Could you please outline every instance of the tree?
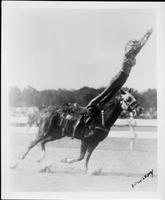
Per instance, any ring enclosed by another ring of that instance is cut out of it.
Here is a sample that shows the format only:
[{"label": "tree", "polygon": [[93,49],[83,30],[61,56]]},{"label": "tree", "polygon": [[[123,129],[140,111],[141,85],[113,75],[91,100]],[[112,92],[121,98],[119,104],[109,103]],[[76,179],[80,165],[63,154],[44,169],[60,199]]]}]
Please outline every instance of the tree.
[{"label": "tree", "polygon": [[[86,106],[90,101],[104,90],[104,88],[95,89],[95,88],[86,87],[86,86],[76,90],[59,89],[57,90],[46,90],[38,91],[34,88],[30,86],[27,86],[21,93],[21,90],[17,87],[12,87],[10,88],[9,97],[10,106],[35,106],[39,108],[51,105],[58,106],[59,106],[67,102],[76,102],[80,104],[82,106]],[[132,94],[136,99],[140,105],[144,108],[143,113],[149,113],[152,115],[156,116],[157,106],[157,93],[156,89],[149,89],[143,92],[139,92],[138,90],[133,89],[132,88],[130,92],[128,87],[123,88],[123,89],[132,93]]]},{"label": "tree", "polygon": [[24,106],[36,106],[37,102],[37,97],[39,94],[39,92],[34,88],[30,86],[27,86],[22,92],[23,107]]},{"label": "tree", "polygon": [[21,106],[22,102],[22,95],[21,90],[17,87],[10,87],[9,90],[9,105],[15,107],[16,106],[17,107]]},{"label": "tree", "polygon": [[145,110],[152,110],[149,108],[153,108],[151,109],[155,111],[157,110],[157,93],[156,89],[148,89],[148,90],[142,93],[142,94],[144,97],[144,104]]}]

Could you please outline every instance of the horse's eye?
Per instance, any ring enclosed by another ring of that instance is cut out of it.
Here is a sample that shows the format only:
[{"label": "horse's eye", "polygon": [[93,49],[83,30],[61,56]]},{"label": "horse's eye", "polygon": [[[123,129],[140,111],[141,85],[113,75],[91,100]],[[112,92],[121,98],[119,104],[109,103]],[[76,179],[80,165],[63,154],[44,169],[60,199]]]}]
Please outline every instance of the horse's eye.
[{"label": "horse's eye", "polygon": [[131,102],[132,98],[131,100],[131,97],[128,97],[127,102]]}]

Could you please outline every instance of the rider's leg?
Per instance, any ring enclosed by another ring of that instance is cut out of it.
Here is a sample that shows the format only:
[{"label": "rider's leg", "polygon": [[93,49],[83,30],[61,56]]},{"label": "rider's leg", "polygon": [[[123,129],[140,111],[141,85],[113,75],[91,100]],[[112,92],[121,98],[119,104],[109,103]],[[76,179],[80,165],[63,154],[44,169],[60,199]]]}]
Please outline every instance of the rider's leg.
[{"label": "rider's leg", "polygon": [[130,73],[132,66],[135,65],[135,60],[131,60],[125,59],[123,63],[123,65],[121,71],[116,75],[114,77],[111,81],[110,83],[103,92],[94,98],[88,105],[88,107],[92,105],[95,105],[99,103],[102,104],[104,104],[110,100],[118,91],[124,84],[126,81]]},{"label": "rider's leg", "polygon": [[130,73],[131,69],[135,64],[136,62],[135,58],[141,49],[147,41],[152,32],[152,30],[148,30],[146,34],[139,40],[130,41],[126,44],[125,49],[125,53],[121,71],[113,78],[107,88],[99,95],[92,100],[87,106],[88,107],[92,105],[95,105],[99,103],[105,104],[107,102],[115,95],[124,84],[126,81]]}]

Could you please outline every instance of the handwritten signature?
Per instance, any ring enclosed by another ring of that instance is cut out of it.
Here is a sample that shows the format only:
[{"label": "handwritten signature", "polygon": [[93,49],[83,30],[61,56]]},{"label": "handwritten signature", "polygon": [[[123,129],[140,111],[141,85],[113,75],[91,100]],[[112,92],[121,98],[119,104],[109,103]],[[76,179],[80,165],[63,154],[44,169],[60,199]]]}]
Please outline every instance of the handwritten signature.
[{"label": "handwritten signature", "polygon": [[142,182],[144,180],[151,175],[152,178],[153,176],[153,169],[151,170],[147,173],[139,180],[135,182],[132,184],[132,188],[133,188],[138,184]]}]

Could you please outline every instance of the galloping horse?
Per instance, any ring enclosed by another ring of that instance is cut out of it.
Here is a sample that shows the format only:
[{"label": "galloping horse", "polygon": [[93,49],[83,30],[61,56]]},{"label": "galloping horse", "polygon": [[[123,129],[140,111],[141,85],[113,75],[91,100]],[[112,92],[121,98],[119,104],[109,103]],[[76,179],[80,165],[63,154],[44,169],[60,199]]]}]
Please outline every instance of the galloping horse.
[{"label": "galloping horse", "polygon": [[45,143],[55,140],[60,139],[66,136],[72,137],[73,131],[75,132],[75,138],[81,140],[81,144],[80,155],[77,159],[70,159],[66,158],[61,161],[67,163],[72,163],[83,160],[86,154],[85,167],[85,171],[89,170],[88,169],[88,163],[91,155],[96,146],[107,137],[111,128],[123,110],[126,110],[130,112],[134,111],[135,112],[139,111],[140,107],[137,102],[135,98],[128,92],[120,89],[120,94],[109,102],[104,107],[100,107],[100,111],[93,121],[90,128],[86,127],[84,123],[85,113],[84,115],[78,114],[74,115],[69,121],[65,130],[65,134],[63,136],[61,123],[63,114],[63,108],[59,109],[56,109],[49,114],[49,116],[44,118],[44,120],[41,119],[39,129],[38,136],[35,140],[31,142],[26,152],[22,155],[21,159],[24,159],[28,153],[33,147],[39,143],[41,144],[41,148],[44,154],[41,160],[45,157]]},{"label": "galloping horse", "polygon": [[[83,159],[86,154],[85,166],[85,170],[88,171],[88,163],[91,155],[93,151],[99,143],[107,137],[110,130],[122,111],[122,110],[133,111],[139,110],[139,107],[135,98],[128,92],[121,90],[121,88],[124,84],[129,76],[130,72],[132,68],[136,63],[136,57],[137,55],[145,44],[152,33],[152,28],[145,33],[145,35],[139,40],[132,40],[127,43],[125,47],[125,51],[124,58],[121,69],[118,74],[114,76],[110,83],[104,91],[90,102],[87,107],[87,112],[91,113],[90,118],[88,114],[81,115],[75,112],[72,117],[67,118],[67,109],[62,108],[57,110],[56,109],[52,111],[45,117],[41,118],[39,129],[38,137],[33,141],[31,143],[26,152],[23,154],[22,159],[24,159],[28,153],[36,144],[41,143],[41,147],[43,151],[43,159],[45,155],[45,145],[47,142],[62,138],[62,137],[66,136],[70,137],[73,136],[76,138],[81,140],[81,147],[80,156],[76,159],[64,159],[63,162],[71,163],[79,161]],[[91,112],[88,106],[96,107],[95,111]],[[73,106],[69,105],[68,110]],[[116,95],[118,91],[120,94]]]}]

